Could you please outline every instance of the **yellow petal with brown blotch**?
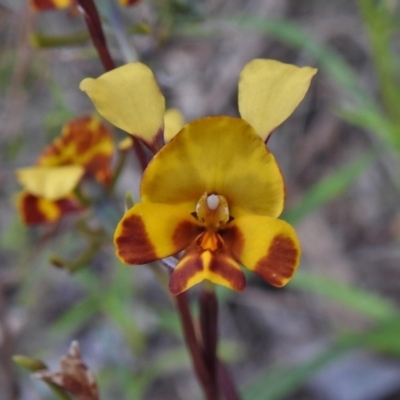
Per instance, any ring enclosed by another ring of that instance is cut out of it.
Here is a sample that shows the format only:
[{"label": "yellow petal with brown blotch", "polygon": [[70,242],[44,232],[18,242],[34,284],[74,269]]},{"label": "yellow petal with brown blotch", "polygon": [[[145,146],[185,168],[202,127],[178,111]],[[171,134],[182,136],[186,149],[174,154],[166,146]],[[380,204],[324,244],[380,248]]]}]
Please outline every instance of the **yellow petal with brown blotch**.
[{"label": "yellow petal with brown blotch", "polygon": [[284,201],[284,184],[282,176],[274,157],[266,148],[264,143],[247,122],[239,118],[221,116],[203,118],[190,122],[168,143],[154,157],[144,173],[141,186],[141,196],[144,201],[171,204],[190,202],[196,204],[205,192],[224,196],[228,204],[230,214],[236,217],[243,213],[251,213],[276,217],[282,212]]},{"label": "yellow petal with brown blotch", "polygon": [[19,182],[24,188],[28,192],[36,196],[45,198],[45,199],[54,201],[67,196],[73,191],[78,184],[84,173],[84,167],[77,165],[65,165],[67,166],[49,167],[31,167],[19,169],[16,172],[17,178]]},{"label": "yellow petal with brown blotch", "polygon": [[304,97],[310,85],[312,77],[316,74],[317,70],[310,67],[299,67],[273,60],[261,59],[255,59],[248,63],[241,72],[239,83],[239,110],[241,117],[250,123],[264,141],[271,133],[276,128],[289,117]]},{"label": "yellow petal with brown blotch", "polygon": [[33,9],[37,11],[41,11],[55,9],[60,9],[67,8],[73,4],[75,2],[72,0],[30,0],[30,3]]},{"label": "yellow petal with brown blotch", "polygon": [[22,222],[27,225],[35,225],[55,222],[65,214],[83,210],[82,206],[77,201],[74,197],[70,196],[59,200],[53,201],[38,197],[24,191],[18,195],[17,202],[17,206]]},{"label": "yellow petal with brown blotch", "polygon": [[87,78],[82,81],[80,85],[80,89],[87,93],[99,113],[114,125],[121,129],[145,142],[149,147],[154,148],[157,141],[163,141],[162,135],[164,122],[165,100],[158,86],[152,71],[144,64],[137,62],[135,63],[130,63],[103,74],[98,79]]},{"label": "yellow petal with brown blotch", "polygon": [[85,116],[71,120],[63,127],[61,135],[57,138],[48,146],[44,150],[36,162],[36,166],[49,167],[74,164],[83,166],[87,175],[95,177],[101,184],[106,184],[112,174],[111,165],[112,156],[114,151],[114,142],[110,130],[102,123],[98,117]]},{"label": "yellow petal with brown blotch", "polygon": [[140,2],[142,0],[119,0],[119,3],[124,6],[127,6],[134,5]]},{"label": "yellow petal with brown blotch", "polygon": [[239,265],[223,246],[215,251],[203,249],[194,242],[186,252],[174,270],[170,278],[169,289],[173,295],[177,295],[204,280],[208,280],[216,284],[224,286],[237,291],[243,291],[246,283],[245,277]]},{"label": "yellow petal with brown blotch", "polygon": [[164,137],[165,143],[169,142],[182,128],[184,124],[184,120],[183,116],[179,110],[174,108],[166,110],[164,117]]},{"label": "yellow petal with brown blotch", "polygon": [[237,218],[231,222],[229,228],[220,233],[226,245],[236,260],[248,269],[256,273],[272,285],[279,287],[285,285],[291,278],[294,274],[299,264],[301,252],[300,245],[295,231],[292,226],[284,221],[264,216],[247,215]]},{"label": "yellow petal with brown blotch", "polygon": [[117,227],[114,236],[114,243],[116,247],[116,253],[122,262],[129,264],[143,264],[167,257],[176,253],[184,249],[198,236],[201,231],[197,224],[196,219],[190,214],[194,209],[195,205],[191,204],[178,204],[173,206],[164,204],[146,203],[138,203],[125,213]]}]

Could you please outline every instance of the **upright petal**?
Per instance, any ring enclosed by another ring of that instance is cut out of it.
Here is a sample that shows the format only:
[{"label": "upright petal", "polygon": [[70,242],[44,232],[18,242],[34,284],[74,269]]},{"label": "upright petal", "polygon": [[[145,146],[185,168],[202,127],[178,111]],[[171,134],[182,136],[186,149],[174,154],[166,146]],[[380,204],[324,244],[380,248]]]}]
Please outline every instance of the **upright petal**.
[{"label": "upright petal", "polygon": [[239,84],[239,110],[241,117],[250,123],[263,140],[266,140],[273,130],[289,117],[304,97],[310,85],[312,77],[316,74],[317,70],[310,67],[306,67],[300,68],[293,65],[286,64],[273,60],[254,59],[246,65],[241,73]]},{"label": "upright petal", "polygon": [[119,128],[140,139],[146,143],[149,147],[153,147],[162,137],[164,120],[165,100],[158,86],[151,70],[144,64],[137,62],[122,66],[104,74],[97,79],[87,78],[82,81],[80,85],[80,89],[86,92],[93,102],[98,112],[106,119]]},{"label": "upright petal", "polygon": [[169,286],[170,291],[173,295],[177,295],[204,280],[208,280],[214,283],[239,291],[243,291],[246,283],[244,275],[239,265],[226,249],[222,248],[217,251],[205,250],[200,249],[195,243],[188,250],[175,268],[171,276]]},{"label": "upright petal", "polygon": [[178,109],[173,108],[166,110],[164,117],[164,139],[166,143],[168,142],[180,131],[184,124],[184,120],[181,113]]},{"label": "upright petal", "polygon": [[84,170],[82,166],[74,165],[65,165],[67,166],[51,167],[30,167],[16,170],[17,179],[27,192],[28,192],[36,196],[41,197],[52,201],[60,199],[70,194],[74,189],[84,174]]},{"label": "upright petal", "polygon": [[274,286],[280,287],[285,285],[294,274],[299,264],[301,251],[299,242],[296,234],[294,230],[289,224],[284,221],[264,216],[247,215],[236,219],[230,223],[230,227],[220,234],[233,256],[245,267],[261,276],[265,280]]},{"label": "upright petal", "polygon": [[129,264],[143,264],[167,257],[176,253],[184,249],[198,236],[201,231],[197,224],[196,220],[191,216],[192,206],[187,204],[181,204],[176,206],[161,204],[143,203],[139,203],[126,212],[116,229],[114,237],[114,242],[117,250],[116,253],[122,262]]},{"label": "upright petal", "polygon": [[141,193],[143,201],[173,204],[184,202],[191,202],[195,205],[204,192],[223,195],[227,201],[231,215],[237,216],[244,212],[263,215],[278,216],[282,211],[284,200],[284,186],[283,179],[278,166],[273,156],[266,148],[264,143],[257,135],[249,124],[241,119],[228,117],[209,117],[193,121],[188,124],[153,158],[145,172],[142,180]]}]

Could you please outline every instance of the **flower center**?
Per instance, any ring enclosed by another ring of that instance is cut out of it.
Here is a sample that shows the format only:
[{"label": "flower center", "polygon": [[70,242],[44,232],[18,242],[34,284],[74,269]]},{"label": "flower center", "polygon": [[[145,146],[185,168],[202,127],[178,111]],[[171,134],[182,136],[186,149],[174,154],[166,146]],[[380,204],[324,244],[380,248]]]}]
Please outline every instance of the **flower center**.
[{"label": "flower center", "polygon": [[224,196],[214,194],[210,194],[210,195],[205,192],[201,197],[196,206],[196,212],[198,221],[204,225],[208,230],[215,231],[219,229],[229,221],[229,209],[228,204]]}]

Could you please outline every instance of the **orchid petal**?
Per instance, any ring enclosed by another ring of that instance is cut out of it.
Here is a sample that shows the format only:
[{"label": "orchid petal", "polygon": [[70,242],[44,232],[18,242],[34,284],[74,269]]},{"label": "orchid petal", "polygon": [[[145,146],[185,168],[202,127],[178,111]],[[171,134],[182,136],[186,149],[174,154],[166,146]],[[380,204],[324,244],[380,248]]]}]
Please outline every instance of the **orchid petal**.
[{"label": "orchid petal", "polygon": [[255,130],[263,140],[266,140],[271,133],[276,128],[289,117],[304,97],[310,85],[312,77],[316,74],[317,70],[310,67],[304,67],[300,68],[290,64],[286,64],[273,60],[269,60],[255,59],[248,63],[241,72],[239,83],[239,111],[242,118],[252,125]]},{"label": "orchid petal", "polygon": [[80,89],[87,93],[93,102],[98,112],[106,119],[119,128],[140,139],[152,148],[158,140],[163,131],[165,104],[165,100],[159,89],[152,71],[144,64],[138,62],[134,63],[130,63],[103,74],[98,79],[87,78],[82,81],[80,85]]}]

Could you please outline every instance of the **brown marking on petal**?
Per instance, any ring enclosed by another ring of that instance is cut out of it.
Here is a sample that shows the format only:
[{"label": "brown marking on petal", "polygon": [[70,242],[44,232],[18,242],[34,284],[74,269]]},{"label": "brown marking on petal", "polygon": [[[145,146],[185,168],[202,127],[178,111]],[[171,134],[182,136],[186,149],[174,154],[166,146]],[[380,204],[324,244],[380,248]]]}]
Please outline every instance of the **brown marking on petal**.
[{"label": "brown marking on petal", "polygon": [[188,220],[184,220],[177,225],[173,233],[172,237],[172,241],[175,247],[180,250],[188,247],[190,243],[194,241],[197,236],[201,233],[202,229],[193,221]]},{"label": "brown marking on petal", "polygon": [[[240,268],[228,253],[224,251],[225,252],[219,252],[212,257],[210,262],[209,269],[213,273],[217,274],[229,282],[232,288],[238,291],[243,291],[246,285],[246,281],[244,273],[242,272]],[[234,265],[231,264],[236,264],[236,268]]]},{"label": "brown marking on petal", "polygon": [[64,127],[61,138],[61,144],[66,145],[70,143],[75,143],[77,155],[82,155],[98,145],[99,141],[106,140],[112,140],[111,135],[105,125],[100,123],[100,121],[95,118],[88,116],[83,116],[85,117],[78,118],[71,121]]},{"label": "brown marking on petal", "polygon": [[228,228],[219,231],[219,233],[230,252],[235,259],[235,260],[240,262],[240,256],[243,250],[244,246],[244,238],[241,232],[238,227],[234,226],[229,226]]},{"label": "brown marking on petal", "polygon": [[60,136],[47,146],[42,152],[35,165],[44,166],[53,166],[73,164],[73,160],[69,152],[67,156],[65,153],[65,149],[75,142],[73,138],[70,134],[70,122],[64,126],[64,127]]},{"label": "brown marking on petal", "polygon": [[95,155],[91,158],[91,159],[86,165],[86,172],[89,174],[94,176],[101,171],[109,171],[110,169],[110,165],[111,157],[108,155],[99,153]]},{"label": "brown marking on petal", "polygon": [[41,11],[53,9],[57,8],[56,4],[51,0],[30,0],[31,7],[35,10],[37,11]]},{"label": "brown marking on petal", "polygon": [[80,155],[84,154],[89,151],[93,148],[97,146],[99,142],[106,140],[112,141],[111,135],[106,126],[96,119],[88,117],[84,117],[84,118],[73,121],[70,127],[70,135],[74,138],[77,148],[77,154]]},{"label": "brown marking on petal", "polygon": [[179,267],[175,268],[171,275],[169,286],[169,290],[173,295],[177,295],[182,292],[186,290],[189,280],[199,273],[203,271],[203,263],[200,256],[202,254],[193,249],[188,251],[182,259]]},{"label": "brown marking on petal", "polygon": [[122,5],[127,6],[134,5],[140,2],[142,0],[123,0],[121,1]]},{"label": "brown marking on petal", "polygon": [[268,250],[268,254],[259,260],[255,267],[254,271],[273,286],[281,287],[292,277],[298,260],[298,250],[293,242],[290,238],[283,235],[277,235],[273,240]]},{"label": "brown marking on petal", "polygon": [[158,257],[154,246],[150,240],[144,223],[140,216],[133,215],[122,219],[121,224],[122,229],[119,236],[115,238],[115,244],[117,248],[117,254],[128,264],[145,264],[149,262],[155,261]]},{"label": "brown marking on petal", "polygon": [[111,181],[113,176],[113,172],[111,168],[111,156],[104,154],[95,154],[91,159],[86,165],[85,167],[87,175],[94,177],[94,178],[104,186],[107,186]]},{"label": "brown marking on petal", "polygon": [[52,203],[59,209],[59,214],[56,219],[50,217],[40,208],[39,203],[42,200],[38,197],[28,193],[23,193],[19,199],[18,205],[22,221],[27,225],[36,225],[48,223],[52,223],[56,221],[61,218],[65,214],[81,211],[84,209],[75,199],[71,198],[66,198],[55,201]]},{"label": "brown marking on petal", "polygon": [[[74,164],[84,166],[89,174],[95,175],[94,164],[101,168],[109,168],[111,160],[111,153],[107,154],[96,151],[104,141],[109,143],[112,149],[112,137],[107,127],[95,118],[89,116],[85,116],[73,120],[67,123],[64,127],[60,136],[44,149],[36,164],[44,166],[53,166]],[[101,155],[102,163],[92,160]]]},{"label": "brown marking on petal", "polygon": [[38,204],[39,199],[35,196],[28,193],[25,193],[21,195],[18,203],[21,217],[22,221],[27,225],[34,225],[41,224],[47,222],[46,215],[39,209]]}]

